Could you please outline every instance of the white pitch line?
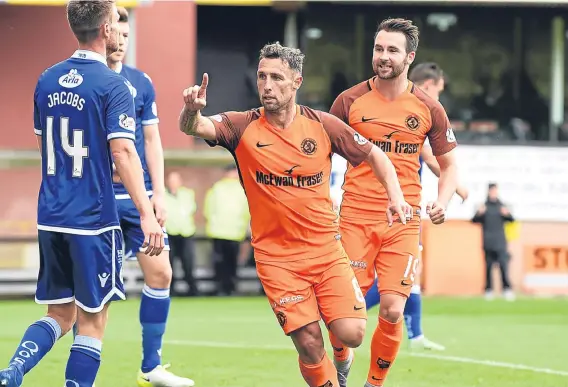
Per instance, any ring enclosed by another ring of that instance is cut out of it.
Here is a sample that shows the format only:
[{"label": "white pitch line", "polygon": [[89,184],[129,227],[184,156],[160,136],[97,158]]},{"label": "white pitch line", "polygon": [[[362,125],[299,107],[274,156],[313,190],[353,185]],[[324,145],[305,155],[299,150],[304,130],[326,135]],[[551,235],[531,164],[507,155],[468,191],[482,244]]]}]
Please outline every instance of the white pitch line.
[{"label": "white pitch line", "polygon": [[[563,371],[546,368],[533,367],[521,364],[494,361],[490,360],[483,360],[471,358],[436,354],[412,352],[401,352],[400,355],[425,358],[449,362],[455,362],[460,363],[481,365],[491,367],[513,369],[560,376],[568,377],[568,371]],[[214,348],[232,348],[258,350],[281,351],[296,351],[292,345],[265,345],[225,342],[203,341],[169,340],[165,340],[165,344],[185,346],[207,347]]]},{"label": "white pitch line", "polygon": [[522,370],[531,371],[537,373],[549,374],[568,377],[568,371],[563,371],[546,368],[541,368],[529,366],[521,364],[494,361],[490,360],[482,360],[470,358],[426,353],[404,353],[412,356],[433,359],[450,362],[455,362],[482,365],[492,367],[504,368]]}]

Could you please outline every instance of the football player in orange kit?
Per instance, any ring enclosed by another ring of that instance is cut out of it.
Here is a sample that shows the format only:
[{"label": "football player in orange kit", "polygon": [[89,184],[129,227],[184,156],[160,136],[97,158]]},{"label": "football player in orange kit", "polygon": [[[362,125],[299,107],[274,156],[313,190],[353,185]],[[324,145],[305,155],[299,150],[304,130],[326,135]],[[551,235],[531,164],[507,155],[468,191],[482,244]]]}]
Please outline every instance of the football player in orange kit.
[{"label": "football player in orange kit", "polygon": [[257,75],[257,87],[263,107],[243,112],[228,112],[204,118],[200,112],[206,105],[207,73],[203,77],[202,84],[184,90],[184,107],[180,117],[180,130],[187,134],[203,138],[212,146],[219,145],[229,150],[236,160],[242,184],[248,199],[251,216],[252,244],[254,249],[258,275],[275,314],[285,334],[290,336],[298,352],[301,375],[310,387],[339,387],[337,370],[326,354],[319,322],[321,318],[341,343],[350,348],[358,347],[363,339],[366,323],[366,311],[364,298],[341,243],[337,215],[333,210],[329,186],[332,153],[339,153],[353,165],[367,164],[374,172],[388,202],[381,214],[393,225],[395,216],[405,225],[412,217],[412,208],[405,202],[394,168],[386,154],[333,115],[296,104],[296,94],[302,83],[303,54],[298,50],[275,43],[261,49]]},{"label": "football player in orange kit", "polygon": [[[420,163],[419,158],[424,143],[427,137],[440,167],[440,175],[437,201],[428,204],[426,210],[435,225],[445,221],[445,210],[457,187],[457,171],[453,149],[457,144],[447,116],[442,105],[408,80],[408,71],[418,47],[419,31],[408,19],[386,19],[379,25],[374,42],[372,63],[375,76],[341,93],[332,106],[331,112],[385,152],[394,164],[406,199],[417,215],[405,225],[398,223],[389,226],[381,213],[389,202],[382,189],[371,178],[371,170],[365,165],[357,166],[349,165],[345,176],[344,191],[340,216],[340,229],[343,244],[363,292],[367,293],[377,275],[381,300],[378,325],[373,336],[371,346],[371,362],[365,387],[383,386],[388,372],[398,352],[402,338],[402,317],[406,301],[414,284],[419,263],[419,247],[421,186],[419,173]],[[331,330],[330,335],[340,386],[346,386],[346,378],[353,361],[353,351],[343,346]]]},{"label": "football player in orange kit", "polygon": [[[419,265],[415,283],[412,287],[403,312],[410,349],[445,350],[444,346],[430,340],[423,334],[421,321],[422,315],[422,305],[420,279],[421,265]],[[445,78],[442,69],[435,63],[431,62],[416,64],[410,71],[408,77],[411,81],[433,99],[438,100],[445,87]],[[437,161],[427,140],[424,144],[420,155],[421,165],[419,172],[421,178],[424,164],[438,177],[440,176],[440,168]],[[365,296],[367,311],[380,303],[380,298],[377,278],[370,289]],[[469,194],[468,189],[464,186],[459,185],[455,193],[465,202]],[[347,164],[345,160],[339,160],[335,156],[335,161],[332,160],[332,170],[339,171],[342,166]],[[337,185],[343,185],[341,179],[337,178],[335,193],[332,185],[332,197],[338,198]],[[335,165],[339,161],[343,163]],[[344,176],[344,172],[340,175]]]}]

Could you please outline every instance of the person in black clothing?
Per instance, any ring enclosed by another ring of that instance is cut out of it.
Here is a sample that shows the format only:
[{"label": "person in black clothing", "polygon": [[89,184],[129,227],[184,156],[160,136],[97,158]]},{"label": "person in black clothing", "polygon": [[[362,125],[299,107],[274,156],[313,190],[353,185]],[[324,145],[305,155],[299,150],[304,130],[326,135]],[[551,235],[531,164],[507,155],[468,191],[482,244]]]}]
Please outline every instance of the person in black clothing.
[{"label": "person in black clothing", "polygon": [[508,250],[504,227],[505,223],[515,221],[510,212],[498,197],[498,188],[496,183],[490,183],[488,189],[488,196],[486,201],[477,211],[472,220],[473,222],[481,224],[483,229],[483,246],[485,255],[486,269],[486,279],[485,294],[487,299],[492,299],[493,295],[492,272],[492,268],[495,263],[498,263],[500,269],[503,288],[505,298],[511,300],[514,298],[509,279],[508,272],[509,255]]}]

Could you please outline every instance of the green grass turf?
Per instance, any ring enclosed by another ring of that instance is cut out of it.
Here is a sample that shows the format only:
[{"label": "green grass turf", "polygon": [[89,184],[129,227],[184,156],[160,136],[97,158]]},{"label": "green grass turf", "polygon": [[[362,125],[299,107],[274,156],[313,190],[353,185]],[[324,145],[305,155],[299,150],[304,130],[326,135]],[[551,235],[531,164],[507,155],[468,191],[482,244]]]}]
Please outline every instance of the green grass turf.
[{"label": "green grass turf", "polygon": [[[564,299],[520,299],[513,303],[497,300],[490,302],[478,299],[425,298],[423,324],[428,337],[447,346],[446,352],[409,352],[406,339],[384,387],[568,387],[568,301]],[[306,385],[299,373],[296,354],[290,339],[284,336],[265,298],[203,298],[199,299],[174,299],[163,349],[163,360],[172,364],[171,371],[195,379],[197,387],[285,387]],[[135,387],[136,373],[140,365],[141,350],[138,317],[139,299],[131,298],[128,302],[113,303],[103,347],[103,359],[96,387]],[[3,317],[0,332],[0,354],[3,364],[7,363],[27,326],[42,315],[44,308],[29,301],[2,301],[0,308]],[[26,376],[24,387],[60,387],[72,338],[68,335],[59,341],[38,367]],[[377,319],[377,309],[370,312],[365,342],[358,350],[349,381],[350,387],[363,387],[369,360],[369,344]]]}]

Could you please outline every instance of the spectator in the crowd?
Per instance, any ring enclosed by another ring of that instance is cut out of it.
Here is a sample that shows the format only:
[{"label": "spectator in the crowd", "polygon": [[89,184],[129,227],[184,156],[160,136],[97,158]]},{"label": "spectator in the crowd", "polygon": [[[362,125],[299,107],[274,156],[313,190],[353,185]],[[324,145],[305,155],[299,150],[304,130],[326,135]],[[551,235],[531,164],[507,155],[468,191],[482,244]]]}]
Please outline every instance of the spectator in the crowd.
[{"label": "spectator in the crowd", "polygon": [[207,221],[206,230],[207,236],[212,239],[213,247],[213,262],[216,274],[218,295],[232,295],[235,291],[235,283],[237,271],[237,262],[241,244],[245,239],[250,220],[250,216],[246,197],[239,180],[238,170],[232,165],[226,168],[225,176],[213,185],[206,194],[204,210],[204,215]]},{"label": "spectator in the crowd", "polygon": [[188,289],[186,295],[193,296],[198,295],[198,290],[193,273],[195,253],[194,240],[194,235],[196,231],[194,216],[196,211],[195,190],[183,186],[182,178],[178,172],[172,172],[168,175],[167,182],[167,187],[166,206],[168,214],[166,225],[170,246],[170,261],[173,271],[171,289],[174,294],[180,294],[176,290],[175,284],[176,276],[174,263],[176,258],[180,260],[183,271],[183,278],[187,285]]},{"label": "spectator in the crowd", "polygon": [[471,221],[482,224],[483,238],[483,247],[485,255],[486,271],[486,277],[485,296],[488,300],[493,299],[492,266],[497,262],[500,268],[504,297],[508,300],[513,300],[514,296],[509,279],[508,269],[510,256],[508,250],[507,242],[505,234],[505,223],[514,221],[513,217],[508,209],[499,198],[497,184],[491,183],[488,188],[488,195],[485,203],[481,205]]}]

